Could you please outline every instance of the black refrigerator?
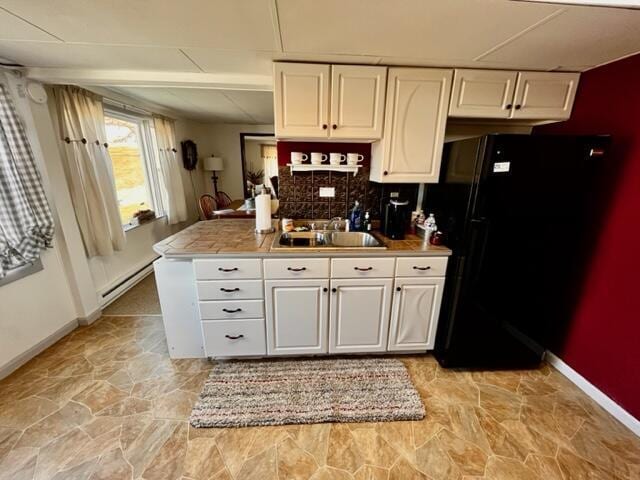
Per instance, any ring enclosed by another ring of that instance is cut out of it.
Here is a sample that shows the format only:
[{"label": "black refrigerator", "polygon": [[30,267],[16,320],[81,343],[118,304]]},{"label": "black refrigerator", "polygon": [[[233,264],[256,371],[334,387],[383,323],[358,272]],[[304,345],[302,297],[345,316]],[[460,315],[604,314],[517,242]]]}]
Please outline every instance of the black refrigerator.
[{"label": "black refrigerator", "polygon": [[561,344],[572,316],[599,227],[605,199],[601,186],[606,175],[606,162],[610,141],[609,136],[486,135],[445,144],[439,183],[427,185],[423,206],[425,213],[434,213],[453,253],[449,261],[435,349],[436,359],[446,367],[510,369],[535,367],[541,362],[545,350],[554,350]]}]

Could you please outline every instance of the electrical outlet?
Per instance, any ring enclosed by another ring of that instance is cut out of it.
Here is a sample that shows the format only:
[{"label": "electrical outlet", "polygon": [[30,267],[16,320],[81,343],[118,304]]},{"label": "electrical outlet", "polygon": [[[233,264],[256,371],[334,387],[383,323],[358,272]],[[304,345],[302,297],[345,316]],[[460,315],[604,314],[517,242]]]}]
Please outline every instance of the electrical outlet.
[{"label": "electrical outlet", "polygon": [[324,198],[326,197],[333,198],[335,197],[335,188],[333,187],[320,187],[319,190],[319,197]]}]

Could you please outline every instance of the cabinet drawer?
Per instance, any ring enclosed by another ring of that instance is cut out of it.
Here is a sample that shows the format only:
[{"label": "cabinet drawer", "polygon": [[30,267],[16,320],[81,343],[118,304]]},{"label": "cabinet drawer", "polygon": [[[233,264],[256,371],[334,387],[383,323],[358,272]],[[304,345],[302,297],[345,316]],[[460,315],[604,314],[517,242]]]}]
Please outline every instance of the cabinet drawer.
[{"label": "cabinet drawer", "polygon": [[264,316],[263,300],[242,300],[238,301],[232,300],[227,301],[203,301],[199,302],[200,314],[202,320],[209,320],[245,318],[255,318]]},{"label": "cabinet drawer", "polygon": [[222,321],[208,321],[202,322],[202,328],[205,352],[207,356],[215,357],[232,356],[251,356],[266,355],[265,323],[263,319],[250,319],[246,320]]},{"label": "cabinet drawer", "polygon": [[236,279],[258,279],[262,278],[261,261],[258,259],[218,259],[214,260],[204,259],[194,259],[194,266],[196,280]]},{"label": "cabinet drawer", "polygon": [[396,276],[400,277],[445,276],[446,272],[447,261],[447,257],[405,257],[397,259]]},{"label": "cabinet drawer", "polygon": [[331,260],[331,278],[356,278],[369,277],[373,278],[388,277],[393,277],[394,273],[395,258],[336,258]]},{"label": "cabinet drawer", "polygon": [[293,258],[289,259],[264,259],[265,278],[270,279],[312,278],[327,278],[329,275],[329,258]]},{"label": "cabinet drawer", "polygon": [[201,300],[225,300],[248,299],[262,299],[264,295],[263,292],[263,284],[262,280],[219,280],[215,281],[198,281],[197,286],[198,298]]}]

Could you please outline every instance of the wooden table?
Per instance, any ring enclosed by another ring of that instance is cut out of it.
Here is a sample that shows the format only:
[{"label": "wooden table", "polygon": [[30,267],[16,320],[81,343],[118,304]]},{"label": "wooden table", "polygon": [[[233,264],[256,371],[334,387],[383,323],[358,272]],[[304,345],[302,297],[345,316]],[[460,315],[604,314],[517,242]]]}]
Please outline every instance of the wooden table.
[{"label": "wooden table", "polygon": [[[234,218],[255,218],[255,210],[248,211],[238,210],[244,203],[244,199],[239,199],[235,200],[232,200],[231,204],[226,208],[235,210],[232,212],[219,214],[215,214],[213,218],[218,219],[223,218],[227,219]],[[276,216],[277,210],[272,213],[272,217]]]}]

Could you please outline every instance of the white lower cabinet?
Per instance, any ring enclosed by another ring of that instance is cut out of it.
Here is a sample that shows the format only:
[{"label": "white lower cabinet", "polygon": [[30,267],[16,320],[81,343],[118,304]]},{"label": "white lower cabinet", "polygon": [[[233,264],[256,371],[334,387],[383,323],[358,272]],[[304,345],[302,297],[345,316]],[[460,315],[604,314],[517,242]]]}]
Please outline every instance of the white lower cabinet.
[{"label": "white lower cabinet", "polygon": [[320,354],[327,353],[327,346],[329,286],[329,279],[292,279],[290,280],[266,280],[265,285],[267,332],[267,351],[269,355]]},{"label": "white lower cabinet", "polygon": [[241,320],[224,320],[202,321],[202,330],[206,355],[210,357],[262,356],[266,354],[265,329],[265,324],[264,319],[243,319]]},{"label": "white lower cabinet", "polygon": [[442,297],[445,279],[441,277],[409,278],[396,278],[388,345],[388,351],[420,351],[433,349]]},{"label": "white lower cabinet", "polygon": [[345,353],[386,351],[390,312],[392,279],[360,278],[362,279],[331,279],[331,287],[329,341],[329,353]]}]

